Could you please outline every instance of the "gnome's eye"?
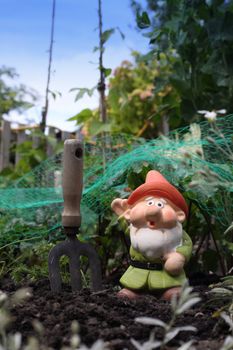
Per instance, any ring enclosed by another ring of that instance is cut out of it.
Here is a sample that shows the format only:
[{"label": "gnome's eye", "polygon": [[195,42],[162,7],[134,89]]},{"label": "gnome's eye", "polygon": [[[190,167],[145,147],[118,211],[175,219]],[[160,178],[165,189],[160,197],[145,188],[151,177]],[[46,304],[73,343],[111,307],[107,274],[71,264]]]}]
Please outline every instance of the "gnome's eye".
[{"label": "gnome's eye", "polygon": [[154,200],[151,200],[147,201],[147,206],[151,206],[155,204]]},{"label": "gnome's eye", "polygon": [[164,207],[164,203],[160,201],[158,202],[156,202],[155,205],[159,208],[163,208]]}]

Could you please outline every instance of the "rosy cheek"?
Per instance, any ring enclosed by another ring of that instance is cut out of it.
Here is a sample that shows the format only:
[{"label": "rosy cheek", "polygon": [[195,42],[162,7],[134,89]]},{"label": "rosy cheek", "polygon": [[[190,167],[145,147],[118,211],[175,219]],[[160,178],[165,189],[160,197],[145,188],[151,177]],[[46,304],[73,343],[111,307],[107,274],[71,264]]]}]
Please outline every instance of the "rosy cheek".
[{"label": "rosy cheek", "polygon": [[163,215],[163,219],[165,222],[169,222],[176,221],[177,219],[177,217],[175,211],[169,208],[165,208],[167,209],[164,209]]},{"label": "rosy cheek", "polygon": [[131,211],[131,213],[130,218],[131,222],[136,224],[139,223],[143,223],[145,220],[145,210],[143,206],[139,204],[135,206]]}]

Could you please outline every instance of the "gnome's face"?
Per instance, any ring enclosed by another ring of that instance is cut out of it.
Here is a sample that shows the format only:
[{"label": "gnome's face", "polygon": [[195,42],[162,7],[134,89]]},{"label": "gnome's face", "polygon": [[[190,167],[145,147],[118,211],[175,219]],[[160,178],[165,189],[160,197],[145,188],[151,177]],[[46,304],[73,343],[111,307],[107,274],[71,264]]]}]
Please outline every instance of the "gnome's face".
[{"label": "gnome's face", "polygon": [[127,200],[121,199],[120,198],[113,200],[112,207],[116,214],[120,216],[124,216],[133,226],[139,229],[145,227],[152,229],[159,229],[164,228],[171,229],[175,227],[179,221],[181,224],[185,219],[185,213],[181,210],[173,205],[169,200],[152,196],[142,198],[133,205],[128,205]]},{"label": "gnome's face", "polygon": [[157,229],[166,228],[170,229],[176,226],[178,222],[183,222],[185,218],[184,212],[175,207],[166,199],[150,196],[145,198],[144,198],[136,203],[130,208],[129,207],[128,213],[125,213],[128,218],[130,222],[133,226],[138,228],[147,227],[151,229]]},{"label": "gnome's face", "polygon": [[175,248],[180,245],[182,236],[182,227],[181,223],[185,220],[185,213],[166,199],[150,196],[141,199],[131,206],[127,205],[127,200],[121,199],[117,199],[113,201],[112,206],[113,209],[118,215],[123,216],[130,222],[130,236],[132,247],[148,258],[158,258],[163,256],[169,252],[174,251]]}]

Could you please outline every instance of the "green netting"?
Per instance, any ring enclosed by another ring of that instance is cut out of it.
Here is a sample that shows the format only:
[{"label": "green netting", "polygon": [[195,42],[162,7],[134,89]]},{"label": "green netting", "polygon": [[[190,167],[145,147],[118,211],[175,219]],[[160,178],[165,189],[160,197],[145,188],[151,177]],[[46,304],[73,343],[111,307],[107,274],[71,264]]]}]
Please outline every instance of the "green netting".
[{"label": "green netting", "polygon": [[[140,177],[143,169],[152,168],[161,171],[166,178],[183,192],[187,199],[195,201],[203,211],[209,214],[225,227],[232,222],[233,204],[232,196],[233,188],[233,149],[232,145],[233,115],[218,119],[216,123],[212,124],[204,122],[173,131],[168,137],[162,137],[152,140],[148,140],[122,135],[100,138],[92,142],[84,143],[85,156],[84,161],[84,185],[82,204],[82,231],[87,233],[97,225],[98,217],[105,215],[110,212],[110,202],[117,196],[126,197],[130,194],[127,191],[129,175],[133,173],[135,178]],[[35,238],[51,235],[55,237],[54,228],[58,229],[61,223],[62,197],[61,181],[62,163],[62,153],[48,159],[35,169],[17,181],[10,188],[0,189],[0,210],[2,226],[0,236],[1,245],[7,244],[12,241]]]}]

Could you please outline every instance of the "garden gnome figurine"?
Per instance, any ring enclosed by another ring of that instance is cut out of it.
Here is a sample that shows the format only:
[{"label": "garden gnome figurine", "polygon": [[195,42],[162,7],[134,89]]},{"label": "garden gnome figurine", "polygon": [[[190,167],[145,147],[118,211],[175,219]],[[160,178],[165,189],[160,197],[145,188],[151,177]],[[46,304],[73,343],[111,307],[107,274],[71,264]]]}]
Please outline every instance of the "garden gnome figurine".
[{"label": "garden gnome figurine", "polygon": [[188,213],[188,207],[184,198],[178,190],[172,185],[157,171],[151,170],[147,174],[145,183],[134,190],[127,200],[118,198],[114,200],[111,205],[114,212],[121,218],[125,218],[129,224],[129,231],[131,244],[130,251],[130,265],[119,281],[124,287],[118,294],[119,297],[125,297],[131,299],[137,298],[142,291],[153,292],[157,292],[163,299],[170,300],[173,294],[179,295],[181,289],[181,285],[185,282],[186,278],[183,268],[185,263],[189,260],[192,250],[192,242],[187,234],[182,228],[182,224],[187,217]]}]

